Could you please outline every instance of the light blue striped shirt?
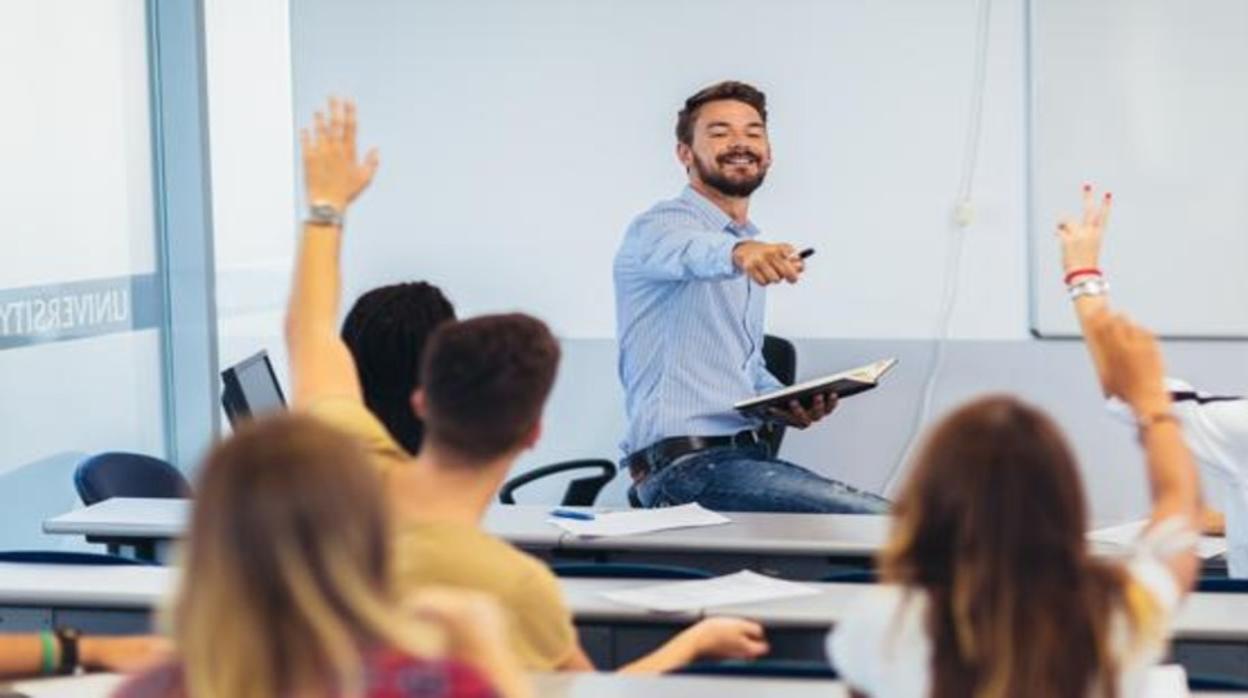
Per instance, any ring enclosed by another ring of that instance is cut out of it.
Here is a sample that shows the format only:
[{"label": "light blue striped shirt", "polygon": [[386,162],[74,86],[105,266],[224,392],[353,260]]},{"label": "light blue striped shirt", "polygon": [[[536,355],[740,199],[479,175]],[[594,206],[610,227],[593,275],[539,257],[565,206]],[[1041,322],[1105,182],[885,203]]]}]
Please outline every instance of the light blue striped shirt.
[{"label": "light blue striped shirt", "polygon": [[626,394],[626,408],[630,426],[621,446],[626,455],[666,437],[688,435],[726,435],[761,425],[731,410],[732,403],[782,386],[765,368],[762,353],[766,291],[737,269],[731,260],[734,245],[760,234],[752,222],[740,226],[704,196],[687,186],[678,198],[659,203],[630,223],[616,256],[614,266],[619,355],[618,372]]}]

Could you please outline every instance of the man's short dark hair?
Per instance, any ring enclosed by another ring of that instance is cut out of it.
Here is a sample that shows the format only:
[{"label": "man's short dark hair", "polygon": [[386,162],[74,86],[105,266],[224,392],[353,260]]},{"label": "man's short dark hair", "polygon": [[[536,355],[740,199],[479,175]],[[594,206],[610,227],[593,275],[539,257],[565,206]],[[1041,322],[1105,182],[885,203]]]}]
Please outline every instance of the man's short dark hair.
[{"label": "man's short dark hair", "polygon": [[420,383],[420,372],[425,349],[430,336],[438,326],[456,318],[453,306],[436,286],[423,282],[409,282],[380,287],[367,292],[356,301],[344,321],[340,335],[353,356],[366,405],[404,449],[413,454],[419,451],[424,436],[424,425],[412,410],[411,395]]},{"label": "man's short dark hair", "polygon": [[762,122],[766,124],[767,120],[766,99],[765,94],[749,84],[737,81],[723,81],[703,89],[687,99],[683,107],[679,112],[675,131],[678,142],[692,146],[694,126],[699,111],[704,104],[715,101],[732,100],[742,102],[754,108],[759,114]]},{"label": "man's short dark hair", "polygon": [[484,461],[500,456],[519,446],[537,424],[554,381],[560,357],[560,346],[545,324],[533,317],[521,314],[484,316],[443,325],[435,332],[428,345],[422,373],[427,431],[430,441],[473,460]]}]

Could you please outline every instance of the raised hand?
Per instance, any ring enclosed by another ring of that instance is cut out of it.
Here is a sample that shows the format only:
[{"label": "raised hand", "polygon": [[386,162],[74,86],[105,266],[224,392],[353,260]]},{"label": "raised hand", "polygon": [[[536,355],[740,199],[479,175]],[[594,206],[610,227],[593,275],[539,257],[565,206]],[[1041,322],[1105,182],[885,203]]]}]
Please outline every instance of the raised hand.
[{"label": "raised hand", "polygon": [[804,269],[804,263],[793,246],[786,244],[774,244],[755,241],[746,241],[737,244],[733,250],[732,256],[734,265],[743,271],[753,280],[760,285],[767,285],[785,281],[796,283]]},{"label": "raised hand", "polygon": [[339,213],[344,212],[348,204],[356,198],[371,181],[379,165],[379,156],[375,148],[369,151],[362,162],[357,159],[356,133],[357,129],[356,109],[353,102],[330,98],[328,116],[322,111],[315,112],[313,130],[301,128],[300,135],[308,203],[312,205],[326,205],[334,207]]},{"label": "raised hand", "polygon": [[1058,236],[1061,242],[1063,266],[1066,274],[1082,270],[1099,268],[1103,236],[1109,217],[1112,205],[1112,193],[1108,192],[1098,197],[1090,183],[1083,186],[1083,213],[1081,219],[1063,218],[1058,226]]}]

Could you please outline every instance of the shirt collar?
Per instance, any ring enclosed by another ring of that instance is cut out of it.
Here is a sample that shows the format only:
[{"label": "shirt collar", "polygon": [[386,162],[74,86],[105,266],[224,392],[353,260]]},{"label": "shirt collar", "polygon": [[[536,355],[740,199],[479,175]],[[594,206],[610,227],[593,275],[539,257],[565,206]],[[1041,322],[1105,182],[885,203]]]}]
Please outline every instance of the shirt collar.
[{"label": "shirt collar", "polygon": [[749,220],[743,225],[736,224],[729,215],[690,185],[686,185],[680,196],[682,200],[692,205],[701,212],[704,217],[718,229],[726,231],[738,236],[753,237],[758,234],[757,228]]}]

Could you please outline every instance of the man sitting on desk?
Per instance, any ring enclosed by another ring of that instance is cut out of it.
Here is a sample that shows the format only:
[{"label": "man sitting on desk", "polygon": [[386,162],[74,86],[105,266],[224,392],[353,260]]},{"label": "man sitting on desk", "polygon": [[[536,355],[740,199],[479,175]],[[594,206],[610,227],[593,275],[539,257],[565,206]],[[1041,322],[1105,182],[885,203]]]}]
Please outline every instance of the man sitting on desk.
[{"label": "man sitting on desk", "polygon": [[[744,398],[783,387],[765,368],[762,353],[766,286],[784,281],[796,284],[805,267],[792,245],[758,241],[759,231],[748,218],[749,196],[763,181],[771,161],[766,122],[765,96],[750,85],[728,81],[711,86],[688,98],[676,121],[677,153],[690,182],[677,199],[661,202],[631,222],[614,262],[620,369],[630,426],[623,447],[639,501],[649,507],[697,502],[712,509],[730,511],[877,513],[887,510],[887,501],[776,458],[760,435],[764,423],[737,413],[730,406]],[[836,395],[817,396],[809,410],[795,401],[780,419],[801,429],[821,419],[836,407]]]}]

